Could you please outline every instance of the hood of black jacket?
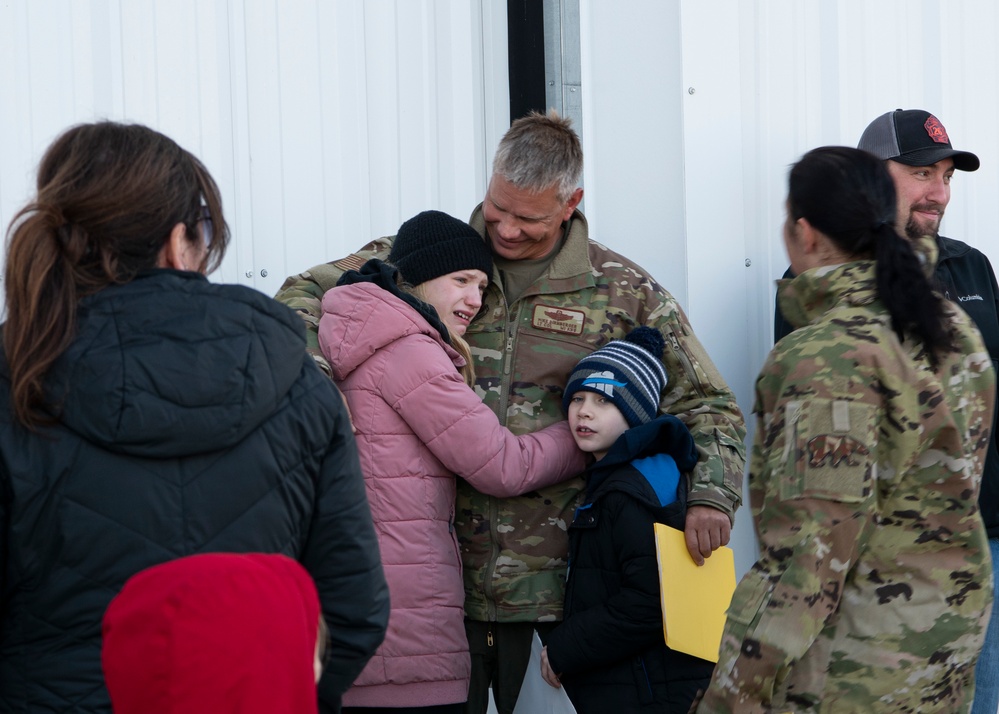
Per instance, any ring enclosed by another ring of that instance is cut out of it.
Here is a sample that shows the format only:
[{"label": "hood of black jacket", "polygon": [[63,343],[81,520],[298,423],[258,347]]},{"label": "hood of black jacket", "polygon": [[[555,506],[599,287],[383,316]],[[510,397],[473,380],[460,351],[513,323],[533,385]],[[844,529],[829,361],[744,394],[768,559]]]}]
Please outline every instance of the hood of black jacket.
[{"label": "hood of black jacket", "polygon": [[595,501],[604,493],[610,490],[636,491],[632,495],[646,492],[646,486],[637,481],[633,484],[615,479],[612,485],[607,478],[634,460],[662,453],[672,456],[681,474],[689,472],[697,464],[698,454],[692,437],[683,422],[671,415],[661,415],[647,424],[628,429],[613,444],[604,458],[587,468],[587,502]]},{"label": "hood of black jacket", "polygon": [[240,442],[274,411],[304,367],[304,325],[292,311],[252,288],[214,284],[199,274],[162,269],[149,272],[127,284],[109,287],[81,301],[77,317],[77,335],[68,350],[53,365],[46,382],[46,393],[61,423],[82,437],[111,451],[146,457],[179,457],[226,448]]}]

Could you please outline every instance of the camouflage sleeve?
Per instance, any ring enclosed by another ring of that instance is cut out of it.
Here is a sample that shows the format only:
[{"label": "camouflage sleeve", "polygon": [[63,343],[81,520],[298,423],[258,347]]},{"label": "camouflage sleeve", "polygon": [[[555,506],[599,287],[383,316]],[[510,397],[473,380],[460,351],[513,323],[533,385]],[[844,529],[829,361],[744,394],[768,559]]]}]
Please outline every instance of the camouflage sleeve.
[{"label": "camouflage sleeve", "polygon": [[306,349],[327,376],[332,376],[331,367],[321,351],[318,340],[318,326],[322,311],[322,299],[325,293],[334,287],[342,274],[348,270],[357,270],[369,259],[386,257],[391,246],[392,237],[378,239],[369,243],[358,251],[342,259],[316,266],[307,271],[287,278],[275,296],[276,300],[296,311],[306,324]]},{"label": "camouflage sleeve", "polygon": [[692,434],[699,453],[699,461],[690,476],[690,491],[688,505],[707,505],[721,510],[732,518],[742,501],[742,488],[746,454],[744,441],[746,433],[743,415],[732,392],[695,335],[685,314],[673,298],[668,297],[650,315],[646,323],[662,330],[667,342],[664,359],[669,381],[661,405],[661,411],[675,415],[684,422]]},{"label": "camouflage sleeve", "polygon": [[[697,710],[699,714],[719,712],[778,712],[785,699],[784,684],[792,667],[806,653],[840,605],[845,581],[875,525],[876,496],[871,479],[873,456],[861,449],[851,454],[850,469],[834,468],[831,457],[825,465],[804,467],[796,449],[785,449],[785,423],[796,421],[801,402],[789,402],[777,409],[774,416],[759,417],[752,457],[754,507],[760,538],[760,559],[738,584],[729,609],[714,677]],[[867,403],[851,406],[851,434],[865,441],[876,428],[875,408]],[[818,407],[809,403],[811,420],[821,420],[823,410],[834,411],[831,400]],[[845,470],[858,478],[844,479]]]},{"label": "camouflage sleeve", "polygon": [[699,714],[718,712],[770,712],[785,701],[784,683],[793,666],[808,650],[838,608],[845,577],[857,555],[861,532],[871,526],[856,504],[816,499],[783,503],[779,515],[767,519],[775,530],[767,540],[766,557],[744,576],[730,604],[714,677],[698,710]]}]

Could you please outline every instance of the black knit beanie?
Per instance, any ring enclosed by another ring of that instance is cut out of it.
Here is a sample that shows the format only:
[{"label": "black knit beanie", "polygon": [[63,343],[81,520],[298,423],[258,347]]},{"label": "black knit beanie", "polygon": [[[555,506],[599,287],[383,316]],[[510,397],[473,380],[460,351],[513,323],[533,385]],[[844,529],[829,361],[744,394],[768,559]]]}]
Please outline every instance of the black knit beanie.
[{"label": "black knit beanie", "polygon": [[563,408],[567,413],[572,396],[579,391],[591,391],[610,399],[622,413],[630,427],[648,423],[656,417],[662,392],[667,384],[667,377],[661,357],[665,348],[665,340],[659,330],[648,326],[640,326],[631,331],[624,339],[614,340],[580,360],[570,377],[563,395]]},{"label": "black knit beanie", "polygon": [[475,269],[482,271],[491,279],[493,266],[491,253],[485,241],[472,227],[460,220],[440,211],[432,210],[422,212],[403,223],[398,232],[387,260],[397,267],[406,282],[414,286],[456,271]]}]

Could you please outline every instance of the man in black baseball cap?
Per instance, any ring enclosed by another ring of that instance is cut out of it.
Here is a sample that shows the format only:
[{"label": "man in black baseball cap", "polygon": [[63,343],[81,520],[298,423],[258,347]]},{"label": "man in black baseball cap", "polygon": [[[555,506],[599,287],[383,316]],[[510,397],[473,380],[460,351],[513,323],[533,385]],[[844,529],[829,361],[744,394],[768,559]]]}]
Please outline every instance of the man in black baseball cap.
[{"label": "man in black baseball cap", "polygon": [[974,171],[981,165],[978,157],[970,152],[957,150],[952,147],[946,130],[938,119],[927,111],[896,109],[877,118],[866,128],[857,147],[884,159],[890,159],[903,164],[914,166],[927,166],[951,157],[957,170]]},{"label": "man in black baseball cap", "polygon": [[[993,268],[984,254],[963,242],[939,235],[940,224],[951,195],[951,179],[955,171],[976,171],[981,164],[974,153],[954,149],[946,130],[938,118],[924,109],[897,110],[880,116],[869,123],[857,146],[883,159],[896,187],[898,206],[897,217],[899,232],[912,238],[928,234],[936,237],[939,253],[935,276],[944,295],[961,306],[972,319],[982,334],[994,367],[999,371],[999,290]],[[999,705],[999,598],[995,598],[982,653],[976,666],[976,688],[972,714],[995,714]],[[999,566],[999,451],[995,434],[999,427],[999,415],[995,413],[979,498],[979,505],[986,529],[994,566]],[[793,330],[776,307],[775,314],[775,342]],[[999,567],[994,567],[995,591],[999,594]],[[794,277],[790,270],[783,277]]]},{"label": "man in black baseball cap", "polygon": [[887,161],[887,167],[895,182],[898,195],[898,213],[899,231],[913,237],[929,234],[936,236],[950,196],[950,180],[955,170],[976,171],[981,163],[974,153],[953,149],[946,130],[938,118],[926,111],[898,109],[880,116],[868,125],[857,146]]}]

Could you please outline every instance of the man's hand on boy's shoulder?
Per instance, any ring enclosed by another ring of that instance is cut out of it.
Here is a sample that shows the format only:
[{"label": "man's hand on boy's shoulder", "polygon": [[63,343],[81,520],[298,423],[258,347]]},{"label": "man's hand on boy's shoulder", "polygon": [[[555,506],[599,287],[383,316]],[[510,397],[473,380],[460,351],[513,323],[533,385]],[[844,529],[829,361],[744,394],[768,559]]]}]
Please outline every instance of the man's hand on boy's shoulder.
[{"label": "man's hand on boy's shoulder", "polygon": [[685,528],[685,538],[687,547],[693,561],[699,566],[703,565],[706,558],[710,556],[714,550],[729,543],[731,534],[731,524],[730,517],[722,511],[711,506],[695,505],[689,507],[686,515]]}]

